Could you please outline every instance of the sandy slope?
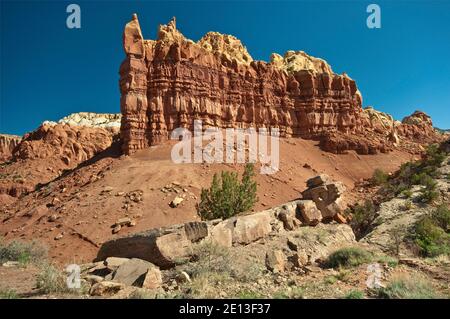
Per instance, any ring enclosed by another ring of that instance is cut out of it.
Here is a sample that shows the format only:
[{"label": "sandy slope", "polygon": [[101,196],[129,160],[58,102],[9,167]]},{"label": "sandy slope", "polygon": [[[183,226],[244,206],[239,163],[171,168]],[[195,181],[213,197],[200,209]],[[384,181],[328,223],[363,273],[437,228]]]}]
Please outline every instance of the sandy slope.
[{"label": "sandy slope", "polygon": [[[243,165],[213,164],[174,164],[170,158],[171,146],[167,144],[140,151],[132,156],[121,156],[117,146],[82,164],[74,170],[60,177],[37,191],[27,195],[0,210],[0,235],[5,235],[6,240],[17,239],[31,240],[35,239],[46,243],[50,249],[50,255],[60,262],[80,262],[90,261],[96,254],[99,244],[114,237],[151,228],[197,219],[195,208],[201,188],[209,185],[214,173],[223,170],[237,170],[242,173]],[[401,163],[411,159],[411,154],[398,151],[389,154],[367,155],[357,155],[353,152],[343,155],[336,155],[324,152],[316,146],[317,142],[293,138],[280,140],[280,171],[273,175],[257,175],[259,201],[254,210],[259,210],[297,198],[305,186],[305,180],[319,173],[325,173],[345,183],[349,189],[353,189],[355,183],[361,179],[370,177],[375,168],[381,168],[386,171],[394,171]],[[111,226],[118,219],[127,216],[136,220],[137,226],[124,228],[117,234],[112,234]],[[142,191],[142,200],[135,202],[126,197],[127,193],[137,190]],[[176,208],[172,208],[168,205],[177,196],[185,196],[185,200]],[[348,201],[352,202],[358,199],[358,193],[350,191]],[[166,193],[161,190],[165,186],[170,186]],[[63,234],[62,239],[54,240],[59,234]]]}]

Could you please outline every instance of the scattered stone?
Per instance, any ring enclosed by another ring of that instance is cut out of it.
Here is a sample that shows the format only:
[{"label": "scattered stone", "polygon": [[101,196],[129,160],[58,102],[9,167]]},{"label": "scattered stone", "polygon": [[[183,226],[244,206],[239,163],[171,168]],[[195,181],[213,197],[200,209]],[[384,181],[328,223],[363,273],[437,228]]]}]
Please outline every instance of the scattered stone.
[{"label": "scattered stone", "polygon": [[19,262],[15,261],[7,261],[1,265],[6,268],[12,268],[17,267],[21,264]]},{"label": "scattered stone", "polygon": [[190,277],[185,271],[181,271],[181,272],[177,274],[176,279],[178,283],[190,283],[192,282]]},{"label": "scattered stone", "polygon": [[55,222],[58,218],[58,216],[54,214],[54,215],[49,216],[48,219],[49,222]]},{"label": "scattered stone", "polygon": [[114,228],[112,229],[112,233],[115,234],[119,232],[121,230],[122,226],[118,225],[114,226]]},{"label": "scattered stone", "polygon": [[117,293],[121,290],[125,288],[125,285],[121,283],[108,281],[102,281],[95,284],[90,288],[90,292],[89,292],[91,296],[109,296],[113,295]]},{"label": "scattered stone", "polygon": [[93,285],[100,282],[104,281],[104,278],[100,276],[94,275],[89,275],[91,274],[84,276],[84,279],[89,283],[92,285]]},{"label": "scattered stone", "polygon": [[184,199],[182,197],[178,196],[177,196],[171,201],[170,206],[170,207],[175,208],[182,203]]},{"label": "scattered stone", "polygon": [[55,236],[54,240],[59,240],[63,238],[63,234],[61,233],[59,234],[56,236]]}]

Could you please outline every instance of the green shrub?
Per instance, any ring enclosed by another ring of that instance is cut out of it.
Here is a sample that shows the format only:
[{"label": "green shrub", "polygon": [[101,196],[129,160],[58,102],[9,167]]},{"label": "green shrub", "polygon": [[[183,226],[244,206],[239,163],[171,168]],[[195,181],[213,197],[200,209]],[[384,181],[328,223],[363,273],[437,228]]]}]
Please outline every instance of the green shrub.
[{"label": "green shrub", "polygon": [[361,238],[369,232],[370,232],[373,222],[376,218],[378,216],[376,207],[372,201],[366,200],[363,205],[359,204],[351,208],[346,211],[346,215],[351,215],[351,220],[350,225],[352,228],[358,240]]},{"label": "green shrub", "polygon": [[371,261],[373,257],[371,253],[363,249],[356,247],[350,247],[346,248],[340,249],[336,251],[329,255],[325,263],[328,268],[337,268],[342,267],[346,268],[355,267],[360,265]]},{"label": "green shrub", "polygon": [[9,289],[0,289],[0,299],[18,299],[20,298],[16,292],[15,290]]},{"label": "green shrub", "polygon": [[419,278],[400,278],[394,280],[389,283],[386,287],[378,289],[377,294],[379,298],[388,299],[433,299],[438,297],[432,286],[428,282],[423,279]]},{"label": "green shrub", "polygon": [[389,176],[385,172],[380,169],[376,169],[374,172],[371,180],[373,185],[382,185],[388,182]]},{"label": "green shrub", "polygon": [[419,248],[421,254],[427,257],[435,257],[443,254],[448,255],[450,254],[450,236],[449,232],[450,214],[450,210],[445,206],[440,206],[431,214],[423,217],[415,224],[414,231],[412,236],[414,241]]},{"label": "green shrub", "polygon": [[12,241],[7,244],[0,240],[0,263],[3,263],[7,261],[16,261],[23,265],[30,263],[37,263],[46,259],[47,255],[47,248],[36,242]]},{"label": "green shrub", "polygon": [[241,299],[262,299],[265,297],[259,292],[257,292],[252,290],[244,289],[245,290],[241,290],[237,295],[238,298]]},{"label": "green shrub", "polygon": [[59,271],[56,267],[50,264],[42,264],[40,271],[36,279],[36,286],[43,294],[67,293],[72,291],[68,288],[66,280],[67,276],[63,272]]},{"label": "green shrub", "polygon": [[255,174],[253,164],[247,164],[244,171],[241,182],[239,182],[237,173],[233,172],[222,172],[220,180],[217,174],[214,174],[212,184],[209,189],[202,189],[200,202],[197,206],[197,210],[200,217],[205,220],[209,220],[219,218],[228,218],[242,212],[250,210],[257,201],[256,190],[256,182],[252,180]]},{"label": "green shrub", "polygon": [[350,290],[344,297],[344,299],[364,299],[364,292],[363,292],[359,290]]},{"label": "green shrub", "polygon": [[222,246],[211,241],[207,240],[197,244],[193,247],[194,262],[189,266],[189,270],[191,274],[195,277],[202,275],[217,274],[231,275],[232,271],[232,258],[229,249]]}]

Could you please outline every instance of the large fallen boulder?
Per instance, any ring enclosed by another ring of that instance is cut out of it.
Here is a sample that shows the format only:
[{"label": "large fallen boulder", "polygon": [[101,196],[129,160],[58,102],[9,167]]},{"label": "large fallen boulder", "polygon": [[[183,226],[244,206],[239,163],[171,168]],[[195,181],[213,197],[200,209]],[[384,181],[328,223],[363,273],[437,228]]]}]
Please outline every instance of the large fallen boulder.
[{"label": "large fallen boulder", "polygon": [[169,268],[173,266],[179,261],[186,260],[192,255],[192,243],[188,238],[183,227],[169,228],[153,229],[148,231],[119,238],[106,242],[101,247],[97,256],[97,260],[103,260],[110,257],[139,258],[150,262],[162,268]]}]

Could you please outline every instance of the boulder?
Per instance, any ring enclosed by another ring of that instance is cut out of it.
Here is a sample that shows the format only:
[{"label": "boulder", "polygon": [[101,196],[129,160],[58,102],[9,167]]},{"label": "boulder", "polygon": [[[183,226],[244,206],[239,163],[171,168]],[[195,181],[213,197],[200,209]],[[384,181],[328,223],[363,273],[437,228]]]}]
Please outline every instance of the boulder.
[{"label": "boulder", "polygon": [[271,213],[267,211],[256,213],[249,215],[236,217],[235,224],[233,231],[233,235],[232,240],[233,244],[248,244],[257,240],[263,238],[269,234],[272,230],[271,222],[273,217]]},{"label": "boulder", "polygon": [[306,252],[302,250],[299,251],[288,257],[288,261],[291,262],[294,267],[299,268],[306,266],[309,262],[309,258]]},{"label": "boulder", "polygon": [[162,277],[161,272],[158,268],[154,266],[155,267],[150,268],[145,275],[144,282],[143,280],[142,288],[151,289],[156,289],[162,286]]},{"label": "boulder", "polygon": [[187,238],[192,242],[196,242],[208,236],[208,227],[207,223],[203,222],[189,222],[185,224],[184,223],[184,228]]},{"label": "boulder", "polygon": [[122,283],[129,286],[135,286],[142,287],[147,274],[150,270],[149,280],[149,284],[156,273],[160,272],[158,268],[149,262],[137,258],[133,258],[121,264],[113,274],[113,281],[116,282]]},{"label": "boulder", "polygon": [[316,206],[316,204],[311,200],[302,200],[298,202],[298,207],[300,211],[302,220],[306,225],[313,226],[317,225],[322,219],[322,215],[321,213]]},{"label": "boulder", "polygon": [[224,247],[232,247],[233,238],[232,231],[232,225],[231,225],[227,222],[222,222],[214,226],[212,226],[210,233],[210,237],[212,241],[213,242]]},{"label": "boulder", "polygon": [[309,179],[306,183],[308,188],[312,188],[320,186],[329,182],[330,182],[330,179],[328,175],[322,174],[320,175],[319,175]]},{"label": "boulder", "polygon": [[285,270],[286,258],[284,254],[281,250],[272,250],[266,253],[265,263],[267,268],[268,269],[275,273],[282,272]]},{"label": "boulder", "polygon": [[109,257],[137,258],[145,260],[163,268],[169,268],[173,266],[178,262],[187,260],[192,254],[192,245],[187,237],[183,227],[179,228],[170,228],[154,229],[144,232],[111,240],[106,242],[101,246],[97,256],[97,260],[104,260]]}]

